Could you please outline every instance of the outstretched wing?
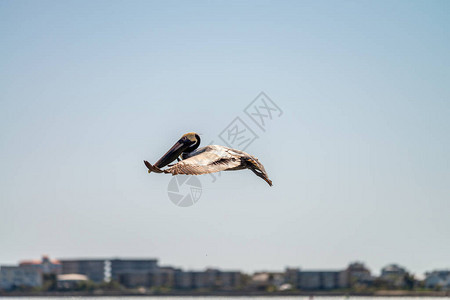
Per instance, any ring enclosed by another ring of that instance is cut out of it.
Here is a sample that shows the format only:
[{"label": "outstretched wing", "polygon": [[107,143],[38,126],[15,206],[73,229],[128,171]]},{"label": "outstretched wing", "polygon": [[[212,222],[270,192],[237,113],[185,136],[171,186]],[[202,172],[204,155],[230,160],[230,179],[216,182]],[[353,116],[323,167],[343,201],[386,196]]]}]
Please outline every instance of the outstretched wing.
[{"label": "outstretched wing", "polygon": [[235,170],[243,168],[240,157],[232,154],[236,154],[229,151],[232,149],[222,148],[220,149],[213,146],[207,146],[194,155],[175,164],[164,171],[166,173],[170,173],[174,175],[180,174],[195,175],[205,174],[228,170]]}]

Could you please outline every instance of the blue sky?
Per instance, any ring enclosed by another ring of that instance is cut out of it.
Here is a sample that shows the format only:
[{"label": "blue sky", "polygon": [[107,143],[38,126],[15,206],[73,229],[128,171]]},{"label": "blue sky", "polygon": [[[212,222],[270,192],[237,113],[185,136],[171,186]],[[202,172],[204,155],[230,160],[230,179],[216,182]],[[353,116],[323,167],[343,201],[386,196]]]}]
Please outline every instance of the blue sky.
[{"label": "blue sky", "polygon": [[[0,262],[4,264],[48,254],[57,258],[119,256],[159,257],[162,263],[189,268],[217,267],[250,271],[298,266],[307,269],[342,268],[355,259],[363,261],[375,272],[388,263],[397,262],[417,274],[436,268],[450,268],[450,203],[449,199],[450,173],[450,3],[446,1],[210,1],[187,3],[180,1],[0,1],[0,213]],[[218,135],[237,115],[246,120],[243,109],[263,90],[285,113],[269,124],[265,133],[255,127],[259,138],[246,150],[260,159],[275,184],[272,188],[249,171],[224,173],[215,184],[208,175],[200,177],[204,194],[196,205],[183,209],[172,204],[166,195],[170,176],[146,173],[142,160],[156,161],[184,132],[197,131],[206,143],[213,140],[220,144]]]}]

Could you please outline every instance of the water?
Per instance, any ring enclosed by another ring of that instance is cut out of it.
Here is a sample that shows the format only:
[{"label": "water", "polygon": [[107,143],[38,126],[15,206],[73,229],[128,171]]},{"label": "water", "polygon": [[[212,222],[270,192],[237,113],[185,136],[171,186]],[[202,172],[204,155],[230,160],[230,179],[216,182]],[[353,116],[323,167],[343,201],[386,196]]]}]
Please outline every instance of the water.
[{"label": "water", "polygon": [[95,300],[140,300],[151,299],[153,300],[159,297],[163,298],[165,300],[185,300],[189,299],[202,300],[218,300],[230,298],[237,300],[245,299],[258,300],[265,300],[279,298],[286,300],[336,300],[370,300],[374,299],[379,300],[393,300],[397,299],[402,300],[427,300],[450,299],[450,297],[402,297],[391,297],[369,296],[365,297],[355,296],[315,296],[311,298],[307,296],[276,296],[234,297],[210,296],[199,296],[197,297],[191,296],[137,296],[102,296],[100,297],[0,297],[0,299],[13,299],[22,300],[27,299],[38,300],[45,299],[58,300],[79,299],[81,298]]}]

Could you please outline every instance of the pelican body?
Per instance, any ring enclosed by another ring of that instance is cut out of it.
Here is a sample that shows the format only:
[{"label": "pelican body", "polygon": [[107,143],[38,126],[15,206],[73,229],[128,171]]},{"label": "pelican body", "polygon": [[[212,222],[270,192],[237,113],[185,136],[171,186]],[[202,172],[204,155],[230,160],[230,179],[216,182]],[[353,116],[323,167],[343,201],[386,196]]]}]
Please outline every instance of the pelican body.
[{"label": "pelican body", "polygon": [[[144,162],[148,169],[148,173],[154,172],[157,173],[169,173],[173,175],[183,174],[190,175],[196,175],[212,173],[222,171],[227,171],[249,169],[272,186],[272,181],[269,179],[264,167],[257,158],[245,152],[218,145],[210,145],[205,147],[199,148],[200,142],[200,136],[194,132],[183,135],[173,147],[153,165],[144,160]],[[179,161],[175,164],[169,164],[176,160]],[[169,168],[162,170],[166,165]]]}]

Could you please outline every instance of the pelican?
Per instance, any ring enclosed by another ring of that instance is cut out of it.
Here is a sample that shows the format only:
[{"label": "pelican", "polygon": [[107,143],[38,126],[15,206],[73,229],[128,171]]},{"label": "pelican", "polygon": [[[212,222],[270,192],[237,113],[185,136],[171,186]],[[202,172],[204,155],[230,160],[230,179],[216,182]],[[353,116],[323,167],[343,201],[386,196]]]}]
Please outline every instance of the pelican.
[{"label": "pelican", "polygon": [[[143,160],[150,174],[151,172],[160,173],[169,173],[173,175],[183,174],[190,175],[196,175],[212,173],[222,171],[227,171],[249,169],[272,186],[272,181],[269,179],[264,167],[257,158],[245,152],[218,145],[210,145],[205,147],[199,148],[200,142],[200,137],[196,132],[191,132],[183,135],[172,147],[169,151],[165,154],[152,166],[147,160]],[[169,164],[176,160],[179,161],[174,164]],[[160,169],[168,165],[165,170]]]}]

